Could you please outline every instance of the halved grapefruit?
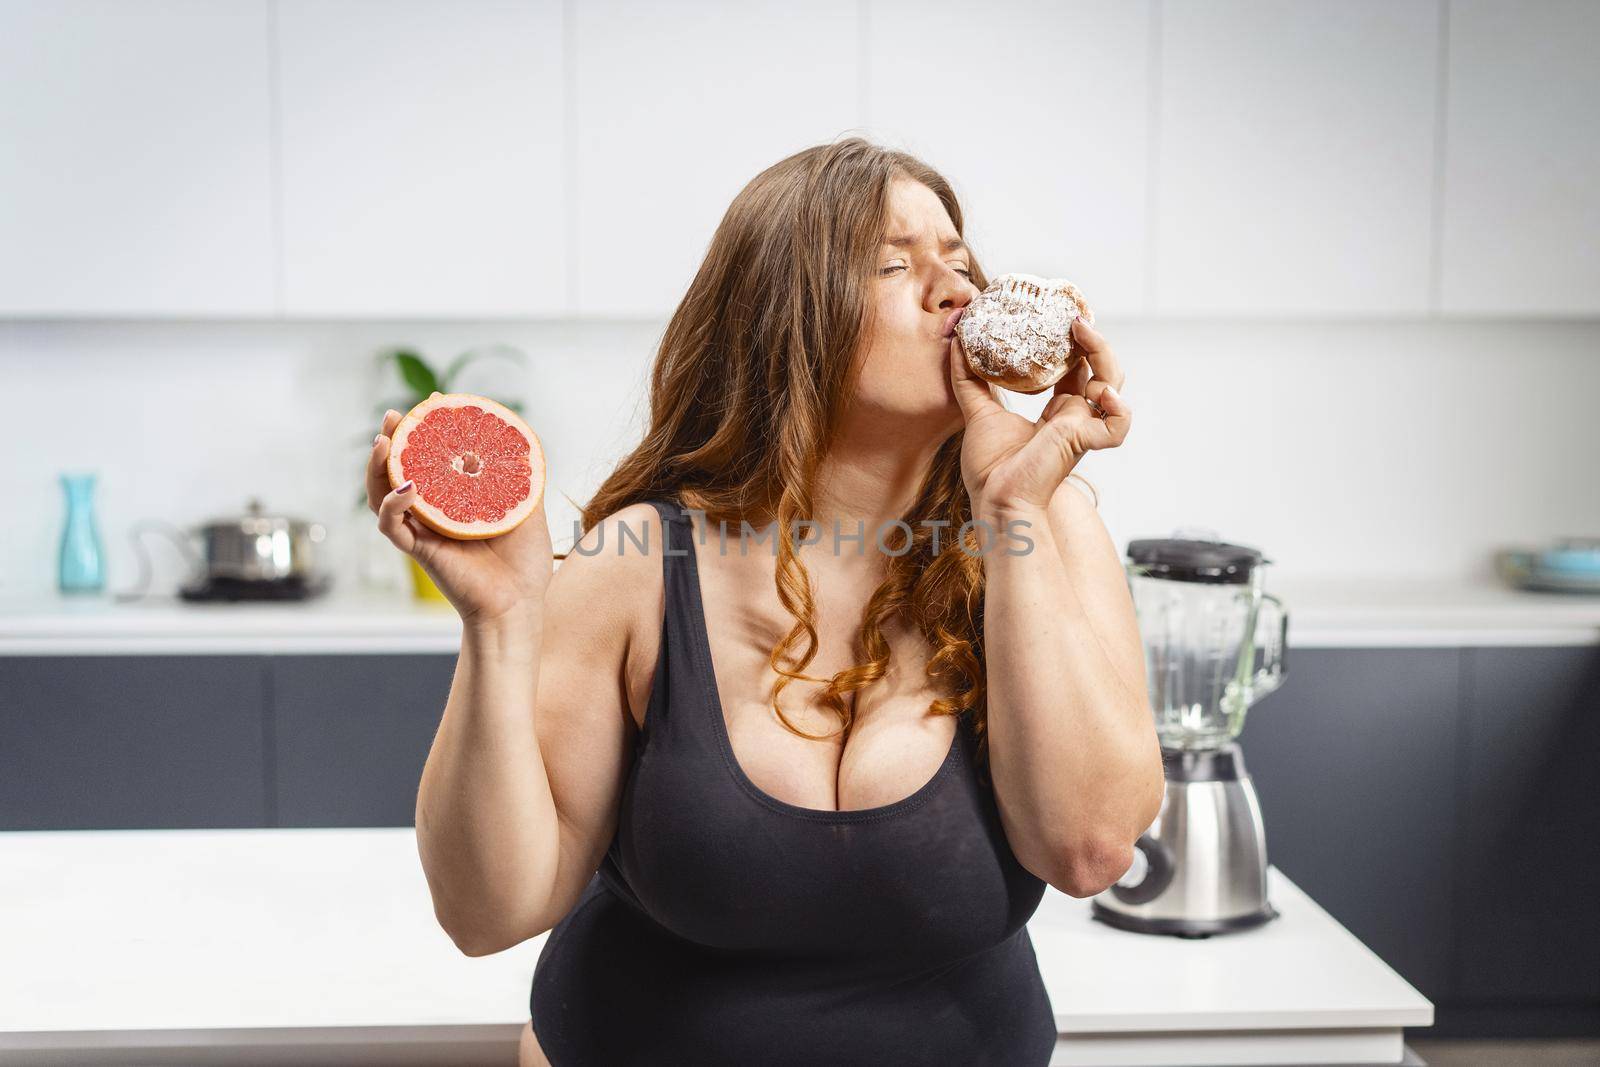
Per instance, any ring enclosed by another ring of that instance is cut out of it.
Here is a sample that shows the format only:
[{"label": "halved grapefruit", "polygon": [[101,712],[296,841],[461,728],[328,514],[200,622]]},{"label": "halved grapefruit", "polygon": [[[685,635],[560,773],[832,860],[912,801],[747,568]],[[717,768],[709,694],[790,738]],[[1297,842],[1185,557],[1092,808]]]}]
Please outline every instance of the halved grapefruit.
[{"label": "halved grapefruit", "polygon": [[505,534],[520,524],[540,505],[546,477],[545,458],[538,438],[522,418],[501,403],[473,393],[435,393],[405,414],[392,434],[387,466],[391,488],[413,479],[416,499],[409,510],[427,527],[446,537],[461,540],[485,539]]}]

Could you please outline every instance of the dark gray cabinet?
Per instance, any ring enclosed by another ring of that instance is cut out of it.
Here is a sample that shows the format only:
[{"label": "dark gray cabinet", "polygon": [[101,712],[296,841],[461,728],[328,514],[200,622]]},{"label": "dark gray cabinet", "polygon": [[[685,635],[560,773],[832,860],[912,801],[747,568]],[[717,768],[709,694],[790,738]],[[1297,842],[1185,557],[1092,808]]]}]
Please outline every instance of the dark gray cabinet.
[{"label": "dark gray cabinet", "polygon": [[454,654],[420,655],[190,656],[80,656],[0,657],[0,830],[32,830],[413,825],[417,784],[446,702],[455,663]]},{"label": "dark gray cabinet", "polygon": [[0,657],[0,830],[254,827],[267,825],[269,779],[264,761],[267,659],[255,656],[142,656]]},{"label": "dark gray cabinet", "polygon": [[1457,995],[1468,1002],[1518,1002],[1529,1005],[1600,1004],[1600,744],[1600,648],[1465,649],[1467,682],[1463,712],[1462,834],[1458,878]]},{"label": "dark gray cabinet", "polygon": [[1261,803],[1269,859],[1398,972],[1436,1003],[1450,995],[1453,850],[1458,831],[1457,810],[1460,649],[1293,649],[1284,685],[1250,709],[1240,740]]},{"label": "dark gray cabinet", "polygon": [[417,786],[448,697],[455,664],[455,656],[362,655],[356,656],[305,655],[273,657],[271,688],[271,732],[275,766],[276,826],[413,826]]},{"label": "dark gray cabinet", "polygon": [[1600,647],[1293,650],[1285,686],[1252,708],[1240,740],[1261,801],[1270,860],[1436,1005],[1434,1037],[1600,1035],[1600,726]]}]

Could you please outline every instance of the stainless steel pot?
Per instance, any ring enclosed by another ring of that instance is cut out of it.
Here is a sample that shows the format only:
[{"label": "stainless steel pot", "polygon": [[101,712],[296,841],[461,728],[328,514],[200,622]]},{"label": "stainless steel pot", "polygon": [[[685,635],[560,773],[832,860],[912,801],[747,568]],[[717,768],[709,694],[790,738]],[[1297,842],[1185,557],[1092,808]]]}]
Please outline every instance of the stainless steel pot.
[{"label": "stainless steel pot", "polygon": [[265,514],[259,499],[250,498],[247,515],[214,519],[191,530],[198,541],[200,554],[195,577],[199,580],[229,579],[251,581],[275,581],[290,578],[310,579],[319,576],[322,569],[318,546],[326,540],[326,528],[321,524],[294,518]]}]

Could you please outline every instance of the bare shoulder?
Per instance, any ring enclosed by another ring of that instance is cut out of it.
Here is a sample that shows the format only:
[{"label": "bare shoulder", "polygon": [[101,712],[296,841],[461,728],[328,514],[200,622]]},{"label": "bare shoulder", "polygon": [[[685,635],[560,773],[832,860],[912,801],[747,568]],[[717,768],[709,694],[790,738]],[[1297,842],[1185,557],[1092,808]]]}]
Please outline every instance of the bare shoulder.
[{"label": "bare shoulder", "polygon": [[656,549],[661,543],[663,526],[658,510],[648,502],[637,502],[621,508],[600,520],[579,538],[556,569],[556,575],[569,573],[592,590],[636,579],[661,559]]}]

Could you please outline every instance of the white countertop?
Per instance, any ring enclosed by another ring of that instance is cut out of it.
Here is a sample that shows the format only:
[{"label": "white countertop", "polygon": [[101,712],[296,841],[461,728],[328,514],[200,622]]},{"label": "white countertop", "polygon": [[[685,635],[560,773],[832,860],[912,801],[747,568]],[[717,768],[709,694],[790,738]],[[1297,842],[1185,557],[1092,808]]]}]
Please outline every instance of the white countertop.
[{"label": "white countertop", "polygon": [[1317,578],[1313,579],[1280,576],[1265,587],[1285,601],[1290,613],[1289,644],[1293,647],[1412,647],[1589,645],[1600,643],[1600,595],[1529,591],[1512,588],[1494,577],[1455,580],[1382,577]]},{"label": "white countertop", "polygon": [[[463,956],[436,924],[411,828],[4,832],[0,838],[0,1064],[51,1049],[77,1063],[134,1062],[214,1062],[218,1048],[282,1056],[281,1062],[402,1063],[427,1054],[456,1064],[510,1062],[528,1007],[532,971],[547,933],[490,957]],[[1049,890],[1029,926],[1060,1032],[1054,1064],[1194,1062],[1202,1049],[1212,1063],[1400,1063],[1402,1026],[1432,1026],[1433,1006],[1275,869],[1269,869],[1269,897],[1282,915],[1260,928],[1196,941],[1130,933],[1090,920],[1090,903]]]},{"label": "white countertop", "polygon": [[[0,600],[0,655],[98,654],[453,653],[459,648],[460,620],[448,605],[402,597],[378,598],[331,594],[311,601],[283,603],[189,603],[170,596],[120,604],[99,596],[85,599],[53,595],[32,599]],[[1284,578],[1267,587],[1288,603],[1290,648],[1581,645],[1600,643],[1600,596],[1525,592],[1491,581],[1396,580],[1387,578],[1298,580]]]}]

